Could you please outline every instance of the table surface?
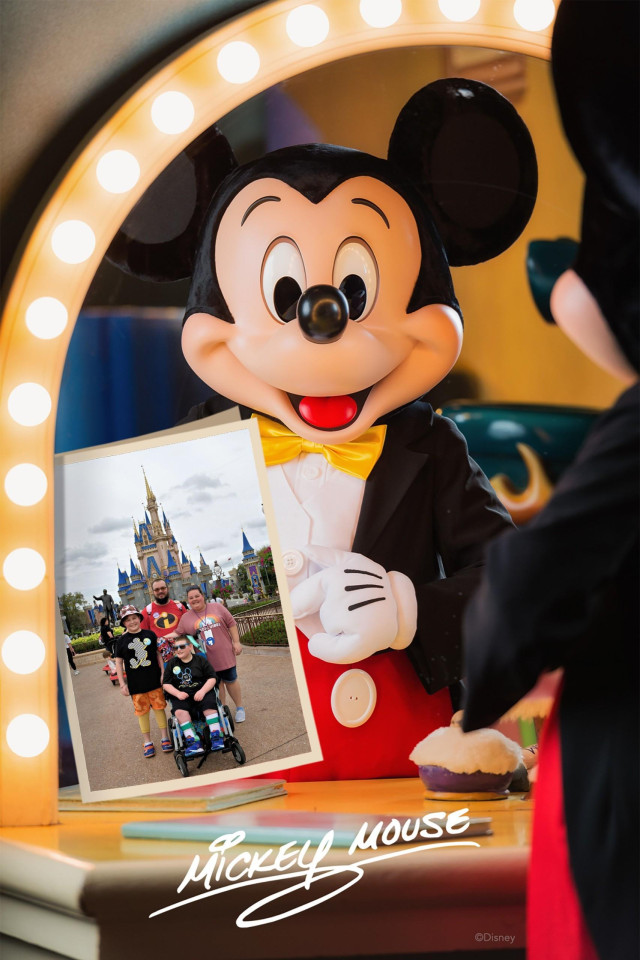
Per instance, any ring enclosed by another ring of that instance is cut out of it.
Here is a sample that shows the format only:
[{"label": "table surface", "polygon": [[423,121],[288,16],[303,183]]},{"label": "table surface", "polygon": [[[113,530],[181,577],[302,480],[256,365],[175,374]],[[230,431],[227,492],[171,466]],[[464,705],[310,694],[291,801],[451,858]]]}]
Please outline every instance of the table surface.
[{"label": "table surface", "polygon": [[[378,849],[378,860],[370,849],[349,856],[346,849],[330,849],[322,866],[351,864],[351,871],[315,882],[310,890],[291,891],[270,908],[272,914],[289,909],[296,912],[281,920],[240,928],[236,917],[260,899],[299,882],[280,874],[277,880],[248,887],[221,881],[212,895],[149,920],[149,914],[186,897],[175,892],[197,853],[204,865],[210,856],[206,843],[124,839],[121,824],[135,820],[172,819],[180,814],[111,811],[61,813],[59,825],[0,829],[3,865],[2,890],[25,914],[4,932],[39,944],[46,926],[47,946],[69,956],[111,959],[162,946],[167,955],[182,948],[185,926],[196,942],[208,943],[214,927],[220,955],[230,960],[295,957],[402,956],[440,950],[524,948],[524,906],[532,801],[519,793],[505,800],[462,803],[425,800],[421,782],[417,779],[287,784],[287,795],[219,812],[237,814],[240,827],[243,812],[271,810],[353,814],[371,823],[384,816],[412,817],[469,806],[470,816],[491,817],[493,835],[469,838],[474,844],[444,847],[434,842],[427,851],[407,845]],[[232,855],[265,853],[265,846],[235,846]],[[353,862],[369,859],[357,882],[353,877]],[[66,918],[64,930],[52,933],[51,917]],[[191,886],[193,896],[205,890],[201,883]],[[325,901],[308,908],[309,901],[326,895]]]}]

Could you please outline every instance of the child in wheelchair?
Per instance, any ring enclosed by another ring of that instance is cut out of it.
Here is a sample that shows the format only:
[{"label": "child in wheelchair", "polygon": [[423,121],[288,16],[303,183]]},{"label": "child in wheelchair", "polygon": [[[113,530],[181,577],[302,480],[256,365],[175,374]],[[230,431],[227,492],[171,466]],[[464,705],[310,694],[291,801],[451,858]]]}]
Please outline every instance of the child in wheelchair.
[{"label": "child in wheelchair", "polygon": [[166,663],[163,676],[163,688],[170,702],[175,719],[180,725],[185,743],[185,757],[191,757],[206,752],[195,729],[193,721],[199,710],[203,713],[209,729],[212,751],[224,749],[224,744],[214,688],[217,681],[216,673],[208,661],[201,656],[195,656],[193,647],[188,637],[179,637],[174,644],[175,655]]}]

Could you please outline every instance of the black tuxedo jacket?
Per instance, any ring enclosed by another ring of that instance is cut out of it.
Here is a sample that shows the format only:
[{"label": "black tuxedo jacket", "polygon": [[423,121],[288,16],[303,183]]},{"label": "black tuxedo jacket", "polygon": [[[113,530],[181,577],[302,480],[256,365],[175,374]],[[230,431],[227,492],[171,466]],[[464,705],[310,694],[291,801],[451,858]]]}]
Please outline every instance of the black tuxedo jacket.
[{"label": "black tuxedo jacket", "polygon": [[[397,570],[408,576],[416,590],[418,605],[418,625],[416,637],[407,652],[424,686],[431,694],[462,679],[462,617],[467,601],[479,582],[486,543],[513,525],[480,468],[469,458],[465,439],[451,421],[436,414],[428,403],[417,401],[386,418],[387,431],[383,452],[366,482],[364,498],[352,549],[390,570]],[[216,396],[192,409],[184,422],[205,417],[234,405]],[[251,410],[240,408],[243,418],[251,415]]]}]

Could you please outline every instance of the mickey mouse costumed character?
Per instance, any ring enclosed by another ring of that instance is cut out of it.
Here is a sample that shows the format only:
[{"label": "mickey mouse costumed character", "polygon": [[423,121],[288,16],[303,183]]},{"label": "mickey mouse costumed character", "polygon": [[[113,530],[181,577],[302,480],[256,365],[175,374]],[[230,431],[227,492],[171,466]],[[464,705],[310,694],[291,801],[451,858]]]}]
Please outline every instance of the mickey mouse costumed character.
[{"label": "mickey mouse costumed character", "polygon": [[639,298],[640,247],[639,72],[640,5],[636,2],[582,2],[563,0],[556,18],[552,48],[554,82],[566,135],[586,175],[580,246],[574,267],[561,275],[551,294],[551,310],[559,326],[583,351],[628,386],[613,406],[601,415],[543,511],[523,530],[507,535],[489,548],[484,582],[467,610],[465,730],[489,725],[532,688],[542,671],[564,667],[563,684],[541,739],[528,896],[528,959],[538,960],[629,960],[640,955],[639,930],[639,719],[640,387],[640,331]]},{"label": "mickey mouse costumed character", "polygon": [[182,338],[185,356],[197,374],[218,392],[191,416],[211,415],[238,402],[244,416],[257,412],[305,670],[325,760],[293,771],[299,780],[414,775],[408,756],[417,738],[450,721],[451,703],[448,687],[461,680],[461,612],[478,579],[485,543],[511,524],[485,477],[468,456],[465,441],[453,425],[418,399],[450,371],[460,352],[463,325],[448,266],[477,263],[499,254],[518,237],[531,214],[538,182],[535,155],[528,131],[509,102],[485,84],[451,78],[428,85],[412,97],[398,116],[386,160],[345,148],[317,144],[285,148],[238,168],[227,144],[214,128],[206,133],[179,159],[182,172],[191,168],[196,185],[190,223],[175,239],[152,246],[131,236],[144,211],[136,209],[111,248],[110,257],[141,277],[172,279],[193,275]]}]

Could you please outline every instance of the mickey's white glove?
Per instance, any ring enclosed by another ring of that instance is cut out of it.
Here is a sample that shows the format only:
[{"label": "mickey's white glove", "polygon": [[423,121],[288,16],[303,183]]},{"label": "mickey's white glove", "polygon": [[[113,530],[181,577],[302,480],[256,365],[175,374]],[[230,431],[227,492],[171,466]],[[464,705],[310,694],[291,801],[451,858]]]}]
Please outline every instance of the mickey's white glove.
[{"label": "mickey's white glove", "polygon": [[318,613],[325,632],[315,634],[310,638],[308,649],[312,655],[327,662],[345,664],[358,662],[378,651],[389,648],[402,649],[410,644],[415,634],[417,622],[417,603],[413,584],[404,574],[394,571],[388,573],[378,564],[361,555],[322,546],[309,546],[302,549],[307,557],[325,568],[298,585],[290,593],[295,620]]}]

